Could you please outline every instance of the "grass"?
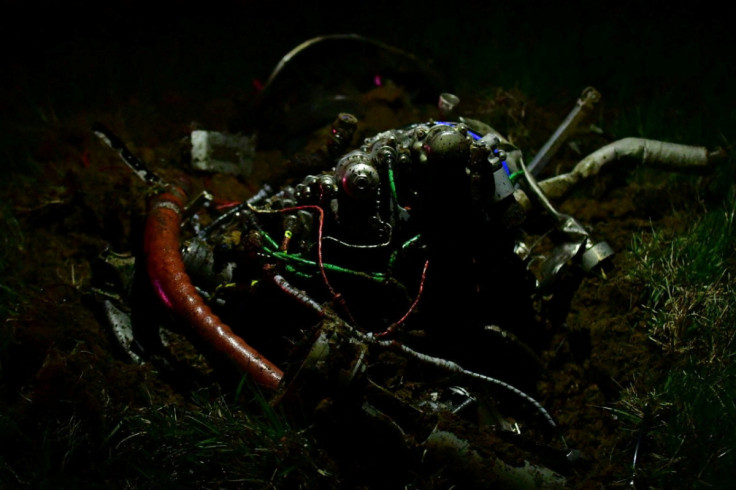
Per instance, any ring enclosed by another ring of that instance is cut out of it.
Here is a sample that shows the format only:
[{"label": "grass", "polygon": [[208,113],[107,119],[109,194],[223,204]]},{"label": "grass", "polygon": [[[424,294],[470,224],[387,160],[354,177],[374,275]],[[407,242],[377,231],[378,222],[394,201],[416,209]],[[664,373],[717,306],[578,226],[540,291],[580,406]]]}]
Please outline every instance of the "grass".
[{"label": "grass", "polygon": [[736,199],[732,192],[722,205],[709,211],[684,235],[668,236],[659,230],[635,237],[633,251],[638,263],[630,273],[633,281],[643,283],[648,293],[646,333],[661,354],[658,367],[626,389],[614,409],[624,422],[624,429],[638,435],[630,440],[638,452],[638,461],[634,470],[638,478],[655,488],[683,487],[683,475],[688,475],[688,488],[725,487],[730,483],[736,462],[736,345],[736,288],[734,284],[736,241]]},{"label": "grass", "polygon": [[222,395],[213,396],[213,389],[208,389],[194,394],[189,407],[178,404],[145,407],[125,415],[110,435],[107,443],[111,456],[110,460],[132,487],[146,487],[162,485],[167,487],[208,488],[221,487],[294,488],[329,481],[331,474],[306,430],[293,429],[284,414],[272,409],[254,387],[246,392],[251,398],[247,404],[229,401]]},{"label": "grass", "polygon": [[13,285],[8,283],[7,279],[11,276],[8,270],[18,255],[18,251],[22,249],[23,233],[15,216],[11,208],[7,204],[3,204],[0,208],[0,232],[3,236],[0,239],[0,279],[0,312],[0,317],[7,318],[14,313],[14,304],[18,298],[18,294]]},{"label": "grass", "polygon": [[331,462],[313,441],[308,430],[290,424],[285,414],[270,407],[263,396],[253,387],[245,391],[248,399],[232,401],[232,393],[225,396],[214,386],[193,393],[188,400],[178,399],[163,403],[159,400],[122,409],[118,405],[106,407],[98,424],[91,423],[90,415],[76,409],[45,415],[32,424],[14,424],[12,414],[0,414],[0,435],[7,441],[15,440],[15,451],[34,455],[32,460],[19,460],[15,454],[0,455],[0,486],[4,488],[92,488],[101,485],[111,488],[315,488],[339,488]]}]

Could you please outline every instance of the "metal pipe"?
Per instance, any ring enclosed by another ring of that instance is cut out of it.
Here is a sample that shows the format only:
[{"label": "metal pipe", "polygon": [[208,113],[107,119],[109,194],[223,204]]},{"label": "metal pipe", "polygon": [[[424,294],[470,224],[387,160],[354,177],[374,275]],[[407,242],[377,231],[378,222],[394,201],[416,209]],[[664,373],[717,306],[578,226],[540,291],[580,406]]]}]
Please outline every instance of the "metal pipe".
[{"label": "metal pipe", "polygon": [[531,172],[534,176],[538,175],[568,137],[576,128],[581,121],[590,113],[595,104],[601,97],[600,93],[593,87],[587,87],[583,91],[575,106],[556,130],[544,145],[537,153],[531,162],[527,167],[527,171]]},{"label": "metal pipe", "polygon": [[563,174],[538,182],[540,188],[548,198],[555,199],[562,197],[581,181],[599,174],[605,167],[609,167],[615,162],[626,160],[633,160],[644,165],[676,171],[691,171],[700,172],[710,170],[713,162],[722,154],[717,151],[711,153],[706,147],[692,146],[640,138],[622,138],[595,151],[582,160],[568,173]]}]

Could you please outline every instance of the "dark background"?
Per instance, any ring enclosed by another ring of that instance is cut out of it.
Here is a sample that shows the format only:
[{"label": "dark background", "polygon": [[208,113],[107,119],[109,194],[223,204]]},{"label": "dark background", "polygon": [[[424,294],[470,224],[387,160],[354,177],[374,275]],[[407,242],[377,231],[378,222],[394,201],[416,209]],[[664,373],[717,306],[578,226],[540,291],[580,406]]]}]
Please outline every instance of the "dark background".
[{"label": "dark background", "polygon": [[[253,80],[264,80],[281,57],[300,42],[317,35],[354,32],[398,47],[429,61],[447,77],[448,90],[484,90],[491,86],[517,87],[540,103],[566,109],[584,86],[593,85],[603,94],[607,107],[628,107],[654,102],[682,122],[698,118],[719,128],[733,123],[734,28],[724,8],[691,3],[647,2],[550,2],[538,5],[533,2],[424,3],[360,2],[302,2],[297,6],[288,3],[252,2],[149,3],[135,0],[88,5],[84,2],[9,2],[2,21],[3,55],[1,115],[12,118],[34,106],[52,105],[57,114],[84,108],[128,103],[130,97],[155,99],[175,91],[191,99],[253,95]],[[172,114],[172,117],[195,118],[197,114]]]}]

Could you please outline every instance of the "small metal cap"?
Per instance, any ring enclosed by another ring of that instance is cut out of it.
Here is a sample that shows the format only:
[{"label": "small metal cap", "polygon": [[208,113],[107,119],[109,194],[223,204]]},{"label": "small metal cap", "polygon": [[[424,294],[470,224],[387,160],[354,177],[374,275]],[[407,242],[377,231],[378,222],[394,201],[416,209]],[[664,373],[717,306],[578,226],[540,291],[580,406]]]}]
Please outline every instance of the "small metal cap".
[{"label": "small metal cap", "polygon": [[443,118],[452,115],[460,100],[456,95],[449,93],[442,93],[439,97],[438,104],[438,108],[440,113]]},{"label": "small metal cap", "polygon": [[587,249],[582,256],[582,266],[585,272],[589,272],[598,267],[603,266],[605,261],[614,255],[614,251],[607,242],[602,241]]}]

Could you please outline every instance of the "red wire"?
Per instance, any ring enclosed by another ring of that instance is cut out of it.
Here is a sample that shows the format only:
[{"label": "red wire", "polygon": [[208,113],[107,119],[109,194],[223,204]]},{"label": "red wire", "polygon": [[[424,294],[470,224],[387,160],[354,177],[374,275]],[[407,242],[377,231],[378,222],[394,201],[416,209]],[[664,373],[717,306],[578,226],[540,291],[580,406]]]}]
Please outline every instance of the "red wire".
[{"label": "red wire", "polygon": [[[324,282],[334,300],[338,302],[342,307],[353,325],[357,327],[357,323],[348,308],[341,294],[334,289],[328,279],[324,265],[322,252],[324,217],[324,210],[319,205],[304,205],[276,210],[280,213],[284,213],[302,210],[316,210],[319,214],[318,239],[318,265]],[[421,297],[426,279],[426,277],[429,261],[427,260],[424,265],[421,277],[417,295],[406,313],[397,321],[392,324],[384,331],[376,335],[376,337],[383,337],[390,334],[403,324],[416,307]]]},{"label": "red wire", "polygon": [[304,205],[276,210],[280,213],[283,213],[301,210],[316,210],[319,214],[318,239],[318,264],[324,282],[329,291],[332,295],[334,300],[338,302],[342,307],[353,325],[356,326],[357,324],[354,318],[348,308],[341,294],[334,289],[328,279],[324,265],[322,253],[323,232],[324,218],[324,211],[319,205]]},{"label": "red wire", "polygon": [[237,206],[241,204],[241,202],[235,201],[231,201],[225,202],[219,201],[221,202],[216,203],[214,207],[219,211],[220,211],[232,208]]},{"label": "red wire", "polygon": [[414,310],[418,303],[421,297],[426,278],[426,275],[429,263],[429,260],[427,260],[424,265],[421,277],[417,295],[414,301],[406,313],[397,321],[390,325],[387,329],[375,335],[379,338],[386,336],[390,334],[397,329],[400,325],[404,323],[405,321]]}]

